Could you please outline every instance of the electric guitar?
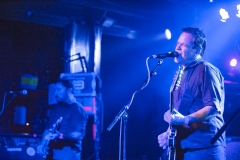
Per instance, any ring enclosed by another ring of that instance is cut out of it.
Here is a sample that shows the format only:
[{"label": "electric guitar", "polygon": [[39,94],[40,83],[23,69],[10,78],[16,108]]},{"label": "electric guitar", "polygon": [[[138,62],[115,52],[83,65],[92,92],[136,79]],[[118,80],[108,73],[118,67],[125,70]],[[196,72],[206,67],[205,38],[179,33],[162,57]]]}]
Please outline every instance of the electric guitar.
[{"label": "electric guitar", "polygon": [[[44,159],[50,159],[50,158],[52,155],[52,150],[50,146],[49,146],[51,139],[48,139],[43,147],[43,152],[42,154]],[[61,123],[63,118],[61,117],[55,122],[57,123],[54,123],[52,128],[48,130],[52,133],[52,134],[57,133],[59,127]]]},{"label": "electric guitar", "polygon": [[[177,134],[177,130],[174,126],[170,125],[170,133],[168,137],[168,148],[167,152],[168,160],[175,160],[176,158],[176,153],[175,142],[175,138]],[[171,114],[177,114],[174,112],[173,99],[173,91],[178,89],[179,85],[180,87],[180,82],[183,71],[181,67],[180,67],[176,78],[175,79],[175,80],[171,88],[170,93],[170,106],[169,104]]]}]

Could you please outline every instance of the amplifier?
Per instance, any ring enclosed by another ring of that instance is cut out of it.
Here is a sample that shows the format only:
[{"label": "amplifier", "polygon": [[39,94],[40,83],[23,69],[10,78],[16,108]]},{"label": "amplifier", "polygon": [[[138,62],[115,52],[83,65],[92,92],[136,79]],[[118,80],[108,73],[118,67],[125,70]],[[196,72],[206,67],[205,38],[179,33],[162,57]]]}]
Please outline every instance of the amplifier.
[{"label": "amplifier", "polygon": [[29,136],[23,135],[1,135],[0,140],[1,145],[0,146],[0,150],[1,154],[0,155],[0,159],[9,160],[33,160],[31,159],[38,160],[42,160],[43,158],[42,156],[36,153],[37,151],[37,147],[40,143],[41,142],[41,138],[35,138],[28,135]]},{"label": "amplifier", "polygon": [[78,102],[83,105],[83,107],[88,114],[90,114],[95,115],[96,113],[97,102],[96,97],[80,97],[76,96],[76,98],[77,102]]},{"label": "amplifier", "polygon": [[[78,102],[83,105],[83,106],[85,110],[88,114],[94,114],[92,115],[96,114],[97,100],[97,98],[93,96],[94,97],[90,96],[75,96],[75,97],[77,101]],[[48,104],[51,105],[56,104],[57,102],[54,95],[54,84],[53,84],[49,86],[48,100]]]},{"label": "amplifier", "polygon": [[[85,110],[88,114],[96,114],[97,100],[97,92],[98,94],[100,87],[101,89],[101,81],[99,77],[94,73],[90,72],[91,73],[62,73],[60,74],[60,78],[65,78],[73,81],[74,91],[74,97],[75,95],[77,101],[82,104]],[[48,105],[52,105],[57,103],[56,99],[55,98],[55,84],[50,84],[48,90]]]},{"label": "amplifier", "polygon": [[74,88],[74,95],[77,96],[96,96],[96,74],[94,73],[61,73],[60,76],[60,78],[65,78],[71,80],[72,80]]}]

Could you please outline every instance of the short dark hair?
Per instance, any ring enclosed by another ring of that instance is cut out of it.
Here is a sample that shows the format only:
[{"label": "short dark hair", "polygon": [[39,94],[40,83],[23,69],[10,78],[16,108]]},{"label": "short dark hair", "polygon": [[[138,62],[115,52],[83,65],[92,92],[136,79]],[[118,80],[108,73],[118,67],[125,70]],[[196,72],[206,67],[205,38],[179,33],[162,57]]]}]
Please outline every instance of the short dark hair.
[{"label": "short dark hair", "polygon": [[198,49],[199,50],[199,54],[202,56],[203,56],[206,46],[207,40],[205,34],[204,35],[203,31],[196,27],[186,27],[182,29],[182,32],[186,32],[191,34],[195,37],[194,44],[194,48]]},{"label": "short dark hair", "polygon": [[65,86],[67,88],[73,88],[73,84],[71,80],[65,78],[61,78],[59,79],[54,83],[62,83],[64,87]]}]

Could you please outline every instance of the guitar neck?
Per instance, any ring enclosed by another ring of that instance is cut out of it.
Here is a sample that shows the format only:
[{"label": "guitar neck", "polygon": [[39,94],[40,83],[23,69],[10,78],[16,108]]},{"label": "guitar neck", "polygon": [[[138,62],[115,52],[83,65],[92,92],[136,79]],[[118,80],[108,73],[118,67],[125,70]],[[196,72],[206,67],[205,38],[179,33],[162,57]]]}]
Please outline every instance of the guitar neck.
[{"label": "guitar neck", "polygon": [[170,149],[169,154],[168,160],[175,160],[176,158],[176,150],[171,150]]}]

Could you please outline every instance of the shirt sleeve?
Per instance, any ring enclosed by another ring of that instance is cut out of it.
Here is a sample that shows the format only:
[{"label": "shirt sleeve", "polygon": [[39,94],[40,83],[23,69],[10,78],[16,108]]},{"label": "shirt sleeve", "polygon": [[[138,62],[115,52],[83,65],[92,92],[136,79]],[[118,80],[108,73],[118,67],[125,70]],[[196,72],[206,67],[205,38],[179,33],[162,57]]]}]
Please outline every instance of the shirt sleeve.
[{"label": "shirt sleeve", "polygon": [[208,65],[206,65],[203,72],[204,72],[203,77],[202,93],[204,106],[212,106],[216,108],[217,110],[221,112],[223,109],[221,103],[224,102],[224,79],[219,70],[216,68],[212,66]]},{"label": "shirt sleeve", "polygon": [[86,125],[88,116],[87,115],[87,114],[84,109],[80,104],[77,103],[75,104],[70,108],[72,109],[71,112],[69,125],[68,125],[66,130],[65,131],[69,133],[70,132],[81,132],[83,135],[84,137],[85,133]]}]

